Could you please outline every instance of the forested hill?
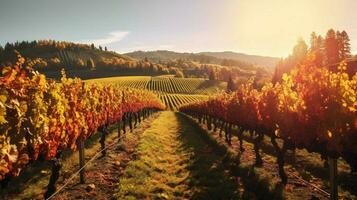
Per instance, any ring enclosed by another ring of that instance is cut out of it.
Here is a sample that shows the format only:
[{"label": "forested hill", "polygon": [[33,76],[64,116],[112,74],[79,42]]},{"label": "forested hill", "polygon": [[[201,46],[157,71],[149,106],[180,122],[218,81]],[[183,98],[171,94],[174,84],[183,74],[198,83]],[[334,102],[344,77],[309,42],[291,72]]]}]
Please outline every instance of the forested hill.
[{"label": "forested hill", "polygon": [[279,60],[281,58],[265,56],[254,55],[250,55],[242,53],[238,53],[230,51],[225,51],[223,52],[202,52],[198,54],[202,55],[211,56],[222,59],[229,59],[238,60],[249,63],[259,66],[263,67],[267,67],[269,69],[273,69]]},{"label": "forested hill", "polygon": [[208,64],[218,64],[226,66],[236,66],[240,67],[247,68],[251,66],[266,67],[267,69],[271,69],[275,66],[279,59],[274,57],[259,56],[255,55],[250,55],[239,53],[224,51],[226,52],[212,52],[190,53],[182,53],[171,51],[161,50],[156,51],[136,51],[124,54],[131,57],[140,59],[144,59],[146,58],[151,61],[158,62],[166,62],[171,60],[180,59],[184,59],[198,62]]},{"label": "forested hill", "polygon": [[162,65],[141,60],[137,60],[124,55],[119,54],[113,51],[110,51],[105,47],[83,44],[62,41],[46,40],[30,41],[25,41],[13,43],[8,43],[3,47],[0,46],[0,67],[14,64],[17,60],[18,54],[26,59],[26,65],[34,66],[35,69],[46,74],[48,77],[57,78],[61,75],[61,69],[65,69],[68,76],[76,76],[84,79],[122,75],[148,75],[175,74],[177,69],[172,67],[169,71],[167,66]]}]

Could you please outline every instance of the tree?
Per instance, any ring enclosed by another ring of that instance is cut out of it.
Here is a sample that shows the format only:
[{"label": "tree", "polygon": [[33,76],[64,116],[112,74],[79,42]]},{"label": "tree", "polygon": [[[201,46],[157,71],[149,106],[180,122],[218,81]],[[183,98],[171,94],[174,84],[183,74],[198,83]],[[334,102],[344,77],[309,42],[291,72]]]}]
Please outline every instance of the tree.
[{"label": "tree", "polygon": [[338,62],[339,62],[339,46],[338,41],[336,36],[336,32],[332,29],[329,29],[327,33],[325,39],[324,47],[325,51],[327,64],[334,64]]},{"label": "tree", "polygon": [[316,35],[316,34],[314,31],[311,35],[310,44],[311,44],[310,48],[310,52],[315,56],[314,63],[315,61],[315,66],[319,66],[319,67],[323,66],[324,58],[324,51],[323,46],[324,40],[321,35]]},{"label": "tree", "polygon": [[347,58],[351,57],[351,55],[350,40],[348,35],[346,31],[341,31],[337,36],[339,51],[339,61],[343,60]]},{"label": "tree", "polygon": [[232,92],[235,91],[236,88],[234,82],[232,78],[232,76],[229,76],[228,82],[227,83],[227,87],[226,91],[228,92]]},{"label": "tree", "polygon": [[102,46],[99,46],[99,50],[102,51],[103,51],[103,50]]},{"label": "tree", "polygon": [[105,45],[105,51],[107,51],[107,47]]},{"label": "tree", "polygon": [[293,51],[293,57],[297,62],[297,63],[301,61],[302,60],[304,60],[306,56],[308,51],[308,47],[305,41],[301,38],[299,38],[297,44],[294,46]]},{"label": "tree", "polygon": [[91,49],[94,50],[95,48],[94,44],[92,42],[91,47]]}]

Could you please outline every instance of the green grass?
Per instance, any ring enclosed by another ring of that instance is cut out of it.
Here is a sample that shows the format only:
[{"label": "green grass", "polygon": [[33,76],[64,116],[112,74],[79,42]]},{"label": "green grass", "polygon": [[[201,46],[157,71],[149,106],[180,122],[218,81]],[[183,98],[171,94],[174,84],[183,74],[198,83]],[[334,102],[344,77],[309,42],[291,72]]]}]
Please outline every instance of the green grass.
[{"label": "green grass", "polygon": [[183,116],[177,113],[165,111],[153,122],[151,127],[144,132],[136,153],[137,159],[129,163],[124,173],[123,177],[119,180],[118,189],[116,196],[117,199],[239,199],[239,192],[237,183],[235,178],[229,174],[229,171],[224,161],[226,157],[221,152],[217,151],[210,146],[202,134],[197,134],[198,129]]}]

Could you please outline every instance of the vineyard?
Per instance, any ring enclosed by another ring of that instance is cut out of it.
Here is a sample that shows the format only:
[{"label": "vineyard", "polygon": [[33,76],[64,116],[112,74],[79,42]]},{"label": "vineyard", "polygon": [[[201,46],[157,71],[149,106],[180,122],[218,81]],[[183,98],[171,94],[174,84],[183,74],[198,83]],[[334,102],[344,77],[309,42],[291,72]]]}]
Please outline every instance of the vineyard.
[{"label": "vineyard", "polygon": [[[122,151],[113,149],[114,140],[123,142],[127,127],[132,131],[145,119],[158,110],[166,109],[174,111],[178,110],[192,117],[219,142],[226,143],[224,148],[230,149],[238,155],[211,154],[222,147],[207,146],[206,141],[196,133],[207,134],[197,128],[185,117],[173,112],[162,112],[147,133],[142,133],[147,144],[138,149],[145,155],[153,155],[150,162],[159,163],[169,170],[159,175],[170,177],[179,185],[183,184],[178,177],[172,177],[169,165],[180,171],[179,176],[189,173],[188,156],[180,147],[185,142],[175,137],[188,137],[190,149],[195,148],[195,140],[200,146],[198,152],[189,153],[209,160],[212,155],[216,160],[223,159],[232,164],[241,162],[245,165],[251,162],[250,157],[256,157],[253,167],[264,171],[267,166],[279,177],[282,185],[289,185],[289,178],[297,181],[320,198],[337,196],[337,170],[346,174],[350,171],[352,175],[344,175],[344,179],[353,184],[346,189],[355,188],[353,179],[356,168],[356,131],[357,127],[356,110],[357,75],[349,79],[342,62],[339,72],[331,72],[323,68],[316,68],[307,62],[289,75],[284,75],[282,83],[265,85],[261,90],[254,89],[251,81],[239,87],[236,92],[222,93],[223,87],[212,81],[197,79],[182,79],[170,77],[156,77],[140,76],[85,80],[67,78],[64,72],[59,82],[53,81],[25,66],[23,58],[19,57],[18,63],[14,66],[4,68],[1,80],[2,92],[2,101],[1,146],[1,163],[0,174],[2,188],[18,176],[34,162],[50,161],[52,166],[50,179],[43,197],[47,198],[57,194],[59,199],[67,195],[65,187],[82,189],[71,181],[79,173],[81,183],[85,183],[84,169],[88,163],[95,162],[100,153],[104,158],[108,153],[112,155]],[[294,174],[286,157],[289,152],[289,156],[299,155],[299,160],[308,158],[310,153],[317,153],[320,157],[313,159],[322,159],[330,169],[330,184],[326,186],[313,184]],[[135,199],[145,196],[147,187],[154,187],[150,191],[152,195],[157,196],[155,185],[143,186],[138,190],[131,190],[128,185],[141,182],[142,172],[147,170],[144,157],[139,157],[137,161],[129,162],[121,167],[129,165],[123,176],[116,175],[121,184],[116,196],[122,198],[133,195]],[[62,152],[77,149],[79,153],[79,170],[70,177],[58,191],[55,186],[62,164]],[[227,198],[236,197],[237,193],[228,188],[240,186],[230,178],[219,176],[220,172],[205,170],[206,164],[198,162],[196,168],[208,175],[195,177],[208,185],[217,197],[222,196],[216,191],[217,186],[204,178],[212,173],[227,183],[220,188],[227,191]],[[84,158],[84,143],[100,131],[100,151],[86,162]],[[184,186],[174,192],[168,190],[164,193],[170,198],[180,197],[181,192],[194,193],[191,186]],[[117,129],[117,137],[111,136],[111,144],[106,146],[106,136],[109,132],[108,127],[114,124]],[[265,153],[267,147],[273,149],[277,166],[276,173],[271,160],[267,160]],[[252,187],[243,189],[260,197],[267,195],[272,199],[276,193],[268,190],[261,194],[256,194]],[[173,160],[182,159],[178,165],[162,162],[161,155]],[[89,173],[102,173],[104,166],[96,164]],[[128,145],[143,145],[137,134],[133,140]],[[344,187],[343,194],[349,198],[354,198],[355,193],[349,194]],[[288,195],[305,197],[309,195],[287,192]],[[96,183],[96,177],[91,175],[86,178]],[[111,173],[117,173],[108,164],[105,165]],[[155,150],[155,145],[166,147],[159,151]],[[221,165],[226,171],[233,166]],[[105,184],[101,184],[102,191],[109,187]],[[109,191],[105,194],[108,198],[114,194]],[[240,158],[241,152],[247,152],[245,157]],[[143,162],[137,170],[136,162]],[[110,162],[118,163],[109,155]],[[153,177],[153,181],[158,181],[158,174]],[[242,178],[252,181],[245,174]],[[200,184],[190,183],[196,187],[201,187]],[[180,129],[189,130],[190,135]],[[127,156],[133,154],[125,150]],[[112,180],[110,184],[116,184],[116,180]],[[81,194],[83,199],[88,193]],[[149,174],[156,170],[154,166]],[[326,193],[326,187],[331,191]]]},{"label": "vineyard", "polygon": [[124,88],[128,87],[130,88],[145,89],[154,92],[161,100],[166,105],[167,109],[172,110],[176,110],[180,106],[188,103],[202,100],[207,99],[208,95],[211,95],[223,91],[226,87],[226,83],[224,82],[207,80],[195,78],[177,78],[166,76],[151,77],[147,76],[129,76],[125,77],[120,77],[97,79],[92,79],[87,82],[100,82],[104,84],[109,83],[114,85],[120,88]]},{"label": "vineyard", "polygon": [[208,98],[206,95],[196,95],[178,94],[158,94],[158,96],[162,102],[166,105],[167,109],[176,111],[182,105],[190,103],[204,100]]},{"label": "vineyard", "polygon": [[225,132],[226,143],[231,144],[233,135],[238,137],[241,152],[244,151],[243,136],[243,131],[249,131],[254,145],[255,157],[255,166],[262,166],[263,162],[260,150],[264,137],[270,138],[271,144],[276,152],[279,175],[283,184],[287,184],[288,180],[284,167],[286,161],[285,157],[288,150],[305,149],[310,152],[318,153],[325,162],[325,166],[330,166],[330,194],[332,199],[337,199],[337,159],[341,158],[349,165],[351,173],[357,172],[357,148],[356,144],[357,138],[357,93],[357,74],[350,79],[347,73],[345,63],[341,63],[338,72],[331,72],[324,68],[318,68],[311,62],[307,61],[288,75],[284,74],[282,83],[274,85],[270,83],[264,86],[261,91],[254,89],[251,83],[241,86],[235,93],[219,95],[208,100],[189,104],[181,107],[180,110],[206,124],[209,130],[218,129]]},{"label": "vineyard", "polygon": [[261,1],[230,0],[226,1],[184,1],[180,0],[134,1],[126,0],[114,1],[43,1],[3,1],[0,5],[0,200],[357,200],[357,0],[285,1],[281,0]]},{"label": "vineyard", "polygon": [[201,79],[197,78],[177,78],[161,76],[156,77],[144,76],[128,76],[124,77],[116,77],[110,78],[92,79],[88,82],[93,82],[110,83],[117,86],[122,87],[129,87],[141,89],[146,89],[152,91],[156,93],[183,94],[194,94],[207,95],[215,93],[226,89],[226,83],[218,81]]}]

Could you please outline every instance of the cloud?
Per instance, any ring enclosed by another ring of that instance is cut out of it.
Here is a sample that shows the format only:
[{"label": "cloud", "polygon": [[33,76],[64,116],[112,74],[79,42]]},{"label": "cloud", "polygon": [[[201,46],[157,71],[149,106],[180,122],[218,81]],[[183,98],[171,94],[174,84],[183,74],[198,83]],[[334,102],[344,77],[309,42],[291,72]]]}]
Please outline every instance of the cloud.
[{"label": "cloud", "polygon": [[128,35],[130,33],[127,31],[112,31],[114,32],[110,32],[107,37],[101,38],[93,39],[78,41],[81,43],[92,44],[92,43],[96,45],[106,45],[114,43],[120,41]]}]

